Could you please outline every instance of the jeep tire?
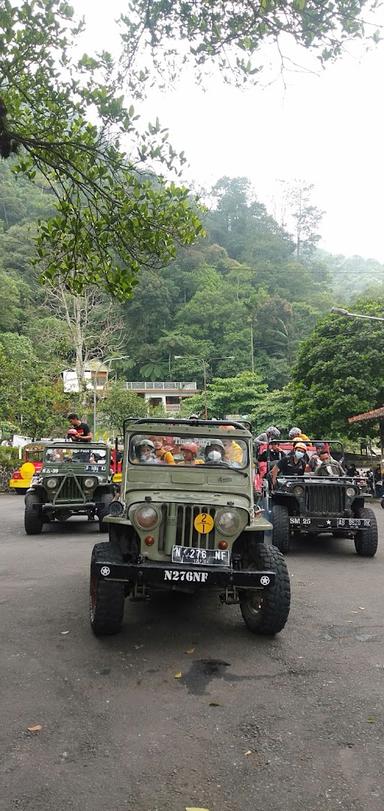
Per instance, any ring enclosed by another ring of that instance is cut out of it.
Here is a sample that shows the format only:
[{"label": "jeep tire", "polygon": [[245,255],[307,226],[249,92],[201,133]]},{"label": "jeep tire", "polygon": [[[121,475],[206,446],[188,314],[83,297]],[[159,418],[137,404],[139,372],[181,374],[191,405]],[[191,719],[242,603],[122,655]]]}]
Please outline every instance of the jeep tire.
[{"label": "jeep tire", "polygon": [[108,524],[104,523],[104,518],[108,513],[110,504],[113,499],[113,495],[110,493],[106,493],[101,496],[100,501],[100,505],[98,509],[99,531],[102,532],[108,532]]},{"label": "jeep tire", "polygon": [[[108,581],[93,575],[91,569],[90,582],[90,621],[92,630],[96,636],[109,635],[116,634],[121,628],[124,613],[125,593],[124,584],[119,582]],[[92,562],[100,561],[121,562],[122,558],[114,548],[108,543],[99,543],[94,546],[92,553]]]},{"label": "jeep tire", "polygon": [[374,557],[376,553],[378,544],[378,532],[376,516],[371,508],[366,508],[366,507],[359,510],[357,517],[363,519],[370,519],[372,525],[358,530],[354,538],[356,552],[359,556],[368,557]]},{"label": "jeep tire", "polygon": [[285,554],[289,551],[290,543],[290,528],[288,508],[285,505],[275,504],[272,507],[272,515],[271,520],[273,527],[273,545],[279,549],[281,553]]},{"label": "jeep tire", "polygon": [[27,494],[25,501],[24,524],[25,531],[27,535],[36,535],[41,533],[43,526],[42,510],[37,508],[41,503],[40,497],[35,493]]},{"label": "jeep tire", "polygon": [[272,585],[262,590],[240,590],[240,609],[245,623],[251,632],[262,635],[274,635],[284,628],[289,614],[290,604],[290,580],[285,560],[282,554],[276,547],[260,544],[258,548],[257,557],[253,563],[248,563],[248,568],[254,569],[256,567],[265,570],[271,570],[275,572],[275,579]]}]

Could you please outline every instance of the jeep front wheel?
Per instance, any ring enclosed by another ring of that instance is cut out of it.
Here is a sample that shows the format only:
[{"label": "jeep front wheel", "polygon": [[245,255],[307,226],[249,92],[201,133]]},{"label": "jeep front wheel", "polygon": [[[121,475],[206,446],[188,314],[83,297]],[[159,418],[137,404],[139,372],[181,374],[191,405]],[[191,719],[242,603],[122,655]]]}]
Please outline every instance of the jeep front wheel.
[{"label": "jeep front wheel", "polygon": [[24,524],[25,531],[27,535],[35,535],[41,533],[43,526],[43,521],[41,507],[41,500],[37,494],[27,494],[25,501]]},{"label": "jeep front wheel", "polygon": [[[122,583],[110,581],[99,578],[92,573],[92,565],[91,565],[90,588],[90,621],[92,630],[96,636],[116,634],[121,628],[124,612],[124,604],[125,600],[124,587]],[[109,543],[102,543],[94,546],[92,553],[92,562],[101,561],[120,562],[121,558],[117,556],[116,552]]]},{"label": "jeep front wheel", "polygon": [[370,557],[374,557],[376,553],[378,544],[378,530],[376,517],[372,509],[368,508],[363,508],[359,510],[357,517],[363,519],[370,519],[370,526],[358,530],[354,538],[356,552],[359,556]]},{"label": "jeep front wheel", "polygon": [[271,520],[273,527],[273,545],[277,547],[284,555],[289,551],[290,543],[290,530],[289,515],[287,507],[283,505],[275,504],[272,507],[272,515]]},{"label": "jeep front wheel", "polygon": [[270,570],[275,572],[274,584],[262,590],[240,590],[240,608],[245,623],[251,632],[262,635],[274,635],[283,629],[288,618],[290,607],[290,582],[289,575],[283,555],[276,547],[259,544],[256,562],[248,564],[248,568],[255,569]]}]

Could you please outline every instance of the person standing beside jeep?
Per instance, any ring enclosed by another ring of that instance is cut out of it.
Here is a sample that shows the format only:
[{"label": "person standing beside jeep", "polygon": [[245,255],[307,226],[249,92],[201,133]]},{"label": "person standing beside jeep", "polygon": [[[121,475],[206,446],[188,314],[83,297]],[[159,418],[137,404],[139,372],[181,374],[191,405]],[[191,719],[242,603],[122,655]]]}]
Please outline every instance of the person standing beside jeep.
[{"label": "person standing beside jeep", "polygon": [[290,476],[303,476],[306,468],[307,460],[306,445],[302,442],[296,442],[293,449],[274,466],[271,472],[272,487],[274,488],[279,475]]},{"label": "person standing beside jeep", "polygon": [[67,434],[67,438],[74,442],[88,442],[92,441],[92,434],[89,427],[87,423],[81,421],[76,413],[68,413],[68,419],[71,425],[71,428],[69,428]]}]

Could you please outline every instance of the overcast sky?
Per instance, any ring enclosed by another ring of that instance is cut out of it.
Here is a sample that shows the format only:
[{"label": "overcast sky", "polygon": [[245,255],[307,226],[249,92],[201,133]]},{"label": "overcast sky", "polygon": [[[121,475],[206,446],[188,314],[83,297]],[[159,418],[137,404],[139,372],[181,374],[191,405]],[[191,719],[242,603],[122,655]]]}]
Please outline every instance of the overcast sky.
[{"label": "overcast sky", "polygon": [[[334,253],[358,254],[384,261],[383,199],[384,193],[384,116],[383,107],[384,43],[366,54],[361,46],[321,72],[312,59],[292,50],[291,55],[299,62],[317,70],[317,75],[303,71],[285,74],[286,88],[279,80],[264,88],[252,88],[242,91],[227,87],[217,80],[209,83],[205,92],[194,86],[193,79],[186,76],[175,90],[161,95],[157,92],[145,105],[146,118],[159,116],[162,126],[169,126],[171,143],[179,150],[185,150],[189,163],[185,178],[199,186],[210,187],[222,176],[247,176],[255,187],[259,200],[265,203],[272,214],[278,214],[281,182],[300,178],[315,185],[313,203],[326,212],[321,227],[322,239],[321,246]],[[75,10],[85,15],[87,23],[86,47],[89,52],[99,46],[116,52],[118,45],[114,20],[125,7],[124,0],[110,0],[106,3],[97,3],[93,0],[74,0]],[[377,23],[384,23],[384,14],[377,14]]]}]

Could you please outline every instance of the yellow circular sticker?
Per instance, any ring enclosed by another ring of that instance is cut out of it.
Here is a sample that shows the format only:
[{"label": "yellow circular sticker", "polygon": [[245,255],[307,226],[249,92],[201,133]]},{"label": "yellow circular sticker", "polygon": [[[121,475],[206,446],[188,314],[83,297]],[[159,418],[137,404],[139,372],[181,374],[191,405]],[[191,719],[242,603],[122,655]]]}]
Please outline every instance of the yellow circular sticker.
[{"label": "yellow circular sticker", "polygon": [[212,516],[206,513],[199,513],[195,518],[194,522],[194,526],[197,531],[201,534],[207,534],[211,532],[214,526],[214,520]]}]

